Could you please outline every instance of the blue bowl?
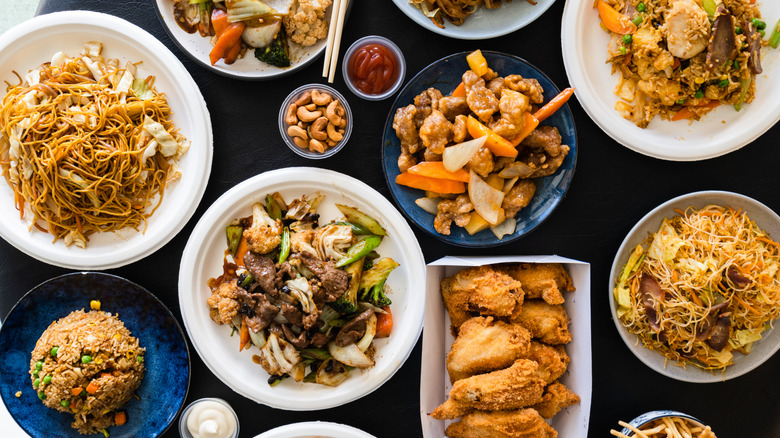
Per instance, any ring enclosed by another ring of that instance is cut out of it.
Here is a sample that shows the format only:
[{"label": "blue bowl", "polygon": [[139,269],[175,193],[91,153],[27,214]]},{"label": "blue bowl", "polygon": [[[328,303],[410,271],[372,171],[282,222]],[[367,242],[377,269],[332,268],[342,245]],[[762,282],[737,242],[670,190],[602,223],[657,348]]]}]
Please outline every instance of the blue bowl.
[{"label": "blue bowl", "polygon": [[[704,427],[704,423],[692,416],[681,412],[670,410],[659,410],[655,411],[651,411],[643,414],[633,419],[629,424],[637,429],[652,421],[667,417],[679,417],[693,423],[697,426]],[[624,435],[633,436],[633,432],[627,427],[621,431]]]},{"label": "blue bowl", "polygon": [[[405,216],[413,223],[432,236],[447,243],[464,247],[488,247],[502,245],[518,239],[534,229],[547,219],[563,198],[573,178],[577,155],[577,139],[573,116],[568,103],[541,124],[557,127],[562,137],[562,142],[571,148],[556,174],[535,179],[537,189],[531,203],[516,215],[517,225],[514,233],[499,240],[489,229],[470,236],[463,228],[452,225],[451,235],[440,235],[433,227],[434,216],[418,207],[413,201],[425,195],[423,191],[395,184],[395,179],[400,173],[397,162],[401,152],[400,142],[391,126],[396,109],[413,103],[414,97],[430,87],[438,88],[446,96],[462,82],[462,74],[469,68],[465,57],[471,52],[461,52],[441,59],[428,66],[415,76],[402,90],[393,104],[384,128],[381,148],[384,173],[391,194]],[[519,74],[525,78],[536,78],[543,88],[545,103],[561,92],[543,72],[521,58],[500,52],[482,51],[489,66],[501,76]]]},{"label": "blue bowl", "polygon": [[[144,379],[136,392],[139,399],[133,398],[122,408],[127,414],[127,424],[109,428],[110,438],[133,437],[157,437],[166,431],[181,410],[188,391],[190,379],[190,365],[189,352],[181,327],[163,303],[144,288],[123,278],[103,273],[87,272],[68,274],[46,281],[25,294],[9,313],[0,331],[0,394],[11,415],[28,434],[38,437],[55,437],[78,436],[77,430],[71,428],[72,416],[46,407],[41,402],[31,384],[29,374],[30,354],[43,331],[54,321],[80,309],[89,310],[91,300],[101,300],[101,310],[116,314],[146,350]],[[21,397],[14,396],[17,391],[21,391]]]}]

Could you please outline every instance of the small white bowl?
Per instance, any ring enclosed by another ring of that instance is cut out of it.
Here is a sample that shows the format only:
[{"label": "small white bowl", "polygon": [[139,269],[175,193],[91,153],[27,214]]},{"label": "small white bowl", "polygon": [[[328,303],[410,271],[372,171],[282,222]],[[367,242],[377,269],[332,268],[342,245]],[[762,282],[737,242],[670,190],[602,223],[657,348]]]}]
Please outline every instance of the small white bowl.
[{"label": "small white bowl", "polygon": [[[360,38],[351,45],[345,53],[342,64],[342,72],[345,82],[352,93],[363,99],[367,100],[376,101],[383,100],[395,94],[403,84],[406,72],[406,62],[403,53],[395,43],[388,39],[380,36],[371,35]],[[355,51],[361,47],[368,44],[374,44],[383,46],[390,50],[396,57],[398,70],[396,79],[392,86],[382,93],[376,94],[372,94],[366,93],[360,90],[353,84],[349,69],[350,60]]]},{"label": "small white bowl", "polygon": [[[643,414],[633,419],[629,424],[637,429],[652,421],[669,417],[680,417],[693,426],[702,427],[706,427],[701,421],[694,417],[681,412],[670,410],[658,410],[656,411],[651,411]],[[627,427],[620,432],[630,437],[633,436],[633,432]]]},{"label": "small white bowl", "polygon": [[227,408],[234,418],[236,426],[234,433],[228,438],[236,438],[239,436],[240,424],[238,417],[230,404],[225,400],[218,398],[201,398],[190,403],[181,414],[179,420],[179,425],[180,437],[185,438],[192,438],[193,436],[190,432],[187,426],[188,417],[193,408],[200,403],[208,401],[219,403]]},{"label": "small white bowl", "polygon": [[[408,223],[384,196],[360,180],[329,170],[306,167],[294,167],[269,171],[244,181],[223,194],[203,215],[195,226],[183,252],[179,274],[179,303],[185,327],[196,351],[216,377],[242,396],[271,407],[294,411],[318,410],[340,406],[373,392],[393,376],[406,360],[416,344],[422,329],[425,301],[425,262],[419,245]],[[269,375],[251,359],[259,350],[252,348],[239,352],[237,337],[230,337],[231,330],[226,325],[218,325],[211,320],[206,302],[211,292],[206,282],[222,274],[226,244],[225,227],[235,219],[250,216],[252,203],[264,201],[266,195],[278,191],[288,201],[319,191],[326,196],[317,209],[322,224],[343,216],[334,203],[354,206],[379,221],[388,233],[376,251],[383,256],[393,258],[400,265],[390,275],[387,281],[393,319],[393,331],[389,338],[374,340],[376,365],[364,370],[353,370],[347,380],[335,387],[286,379],[274,387],[268,385]]]},{"label": "small white bowl", "polygon": [[722,372],[711,372],[689,364],[684,368],[667,359],[661,354],[644,347],[634,334],[630,333],[622,324],[616,313],[617,307],[613,295],[613,290],[623,268],[635,246],[644,242],[648,234],[657,232],[664,218],[670,218],[678,215],[675,210],[684,210],[689,207],[701,208],[711,204],[741,209],[762,229],[775,239],[780,238],[780,217],[767,206],[749,197],[736,193],[721,191],[702,191],[679,196],[660,205],[649,212],[631,229],[619,248],[612,264],[608,290],[609,304],[613,320],[618,332],[626,345],[636,357],[646,365],[659,373],[677,380],[695,383],[708,383],[724,381],[740,376],[756,368],[770,358],[780,347],[780,329],[771,329],[763,334],[764,338],[755,343],[749,355],[734,353],[734,364],[730,365]]},{"label": "small white bowl", "polygon": [[296,423],[278,427],[256,436],[255,438],[311,438],[315,437],[320,438],[375,438],[374,436],[350,426],[331,422],[313,421],[309,422]]},{"label": "small white bowl", "polygon": [[[116,232],[105,232],[92,234],[85,250],[74,245],[67,247],[61,239],[52,244],[52,235],[34,229],[28,232],[28,226],[14,207],[14,193],[5,180],[0,181],[0,236],[21,251],[43,262],[72,269],[99,270],[115,268],[137,261],[162,247],[182,229],[195,211],[206,188],[211,169],[213,141],[210,116],[199,88],[177,57],[156,38],[136,25],[114,16],[90,11],[64,11],[39,16],[18,25],[0,36],[0,82],[6,80],[12,83],[16,81],[15,71],[23,75],[51,59],[53,54],[60,51],[71,57],[78,56],[86,42],[99,41],[103,43],[103,57],[118,58],[122,66],[127,60],[138,64],[139,76],[155,76],[155,89],[165,93],[172,112],[171,118],[177,129],[191,141],[191,146],[178,163],[182,178],[166,187],[163,200],[156,212],[149,218],[146,230],[123,229]],[[0,91],[0,98],[5,95],[5,91]]]}]

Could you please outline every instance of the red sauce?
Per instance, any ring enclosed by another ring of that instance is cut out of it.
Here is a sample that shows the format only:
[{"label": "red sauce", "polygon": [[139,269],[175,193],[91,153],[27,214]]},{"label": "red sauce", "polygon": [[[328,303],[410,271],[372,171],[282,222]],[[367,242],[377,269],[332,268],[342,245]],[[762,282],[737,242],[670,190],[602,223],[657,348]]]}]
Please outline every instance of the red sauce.
[{"label": "red sauce", "polygon": [[348,69],[350,80],[357,89],[367,94],[380,94],[388,90],[395,82],[398,76],[398,61],[392,50],[382,45],[373,43],[369,43],[360,47],[354,52],[349,60]]}]

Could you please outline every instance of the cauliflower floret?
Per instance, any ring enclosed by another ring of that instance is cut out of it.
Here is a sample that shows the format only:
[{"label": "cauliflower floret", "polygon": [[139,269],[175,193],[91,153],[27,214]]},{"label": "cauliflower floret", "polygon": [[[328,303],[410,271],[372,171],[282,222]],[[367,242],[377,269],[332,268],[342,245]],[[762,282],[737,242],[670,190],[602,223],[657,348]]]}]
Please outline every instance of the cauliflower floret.
[{"label": "cauliflower floret", "polygon": [[290,236],[291,252],[296,253],[302,253],[306,252],[311,254],[317,256],[317,251],[312,245],[315,234],[315,232],[312,226],[312,222],[304,221],[295,221],[290,226]]},{"label": "cauliflower floret", "polygon": [[290,14],[283,19],[283,23],[288,34],[293,42],[297,43],[303,46],[310,46],[315,44],[319,40],[327,37],[328,27],[328,23],[325,17],[325,11],[331,5],[331,0],[298,0],[297,4],[291,9]]},{"label": "cauliflower floret", "polygon": [[239,287],[236,280],[221,283],[213,292],[207,301],[210,316],[217,324],[230,324],[233,318],[237,313],[239,309],[238,296],[237,291]]},{"label": "cauliflower floret", "polygon": [[244,230],[243,234],[247,241],[247,245],[248,249],[255,253],[264,254],[268,253],[280,245],[281,241],[282,227],[280,220],[273,220],[267,213],[265,209],[261,204],[258,203],[253,205],[253,213],[252,226]]}]

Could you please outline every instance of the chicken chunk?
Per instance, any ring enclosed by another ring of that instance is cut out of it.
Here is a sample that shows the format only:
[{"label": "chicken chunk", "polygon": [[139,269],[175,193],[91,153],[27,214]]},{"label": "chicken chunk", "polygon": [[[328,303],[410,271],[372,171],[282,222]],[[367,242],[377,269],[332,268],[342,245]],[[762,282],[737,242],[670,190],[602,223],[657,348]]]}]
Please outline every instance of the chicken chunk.
[{"label": "chicken chunk", "polygon": [[447,367],[451,382],[466,378],[476,374],[488,372],[508,367],[514,363],[516,359],[529,356],[531,337],[529,331],[517,324],[510,324],[500,321],[494,321],[493,317],[473,317],[462,324],[455,340],[447,357]]},{"label": "chicken chunk", "polygon": [[433,111],[439,109],[439,101],[443,97],[440,90],[430,87],[414,98],[414,105],[417,110],[414,120],[418,128],[421,127],[424,121]]},{"label": "chicken chunk", "polygon": [[505,138],[511,139],[521,132],[525,124],[525,115],[530,109],[530,101],[528,97],[521,93],[507,88],[502,90],[499,103],[500,117],[496,121],[489,124],[489,127],[497,134]]},{"label": "chicken chunk", "polygon": [[392,126],[401,143],[402,148],[405,148],[409,153],[413,154],[417,152],[419,148],[420,140],[418,129],[415,123],[415,117],[417,112],[417,108],[411,104],[405,107],[398,108],[395,113]]},{"label": "chicken chunk", "polygon": [[536,104],[540,104],[544,102],[543,89],[538,80],[531,78],[524,78],[519,75],[509,75],[504,78],[505,86],[512,90],[517,91],[529,97],[531,103]]},{"label": "chicken chunk", "polygon": [[448,437],[455,438],[558,438],[558,432],[545,421],[536,410],[528,408],[518,410],[487,412],[478,411],[467,414],[459,421],[451,424],[447,427],[445,432]]},{"label": "chicken chunk", "polygon": [[447,401],[435,409],[430,415],[437,419],[451,419],[464,414],[472,410],[507,410],[528,407],[541,401],[546,382],[537,376],[537,366],[536,362],[524,359],[518,359],[508,368],[474,376],[459,380],[454,383]]},{"label": "chicken chunk", "polygon": [[562,146],[562,138],[557,128],[553,126],[546,125],[542,125],[533,130],[521,143],[522,146],[529,148],[535,151],[542,151],[546,154],[552,157],[558,156],[565,150]]},{"label": "chicken chunk", "polygon": [[477,151],[467,164],[467,168],[473,171],[484,178],[485,178],[493,171],[495,166],[493,153],[488,148],[483,146]]},{"label": "chicken chunk", "polygon": [[453,125],[446,118],[440,110],[433,110],[429,116],[424,121],[419,131],[420,138],[424,146],[436,154],[442,154],[446,145],[452,140],[452,129]]},{"label": "chicken chunk", "polygon": [[545,343],[553,345],[564,344],[571,342],[572,337],[568,329],[569,321],[565,308],[561,305],[550,305],[541,300],[527,300],[523,304],[518,312],[512,316],[512,321],[520,324],[530,331],[533,337]]},{"label": "chicken chunk", "polygon": [[517,156],[517,161],[530,168],[530,172],[524,177],[529,178],[534,178],[546,176],[554,174],[562,164],[570,149],[568,145],[560,145],[561,154],[553,157],[544,151],[536,151],[531,148],[526,148]]},{"label": "chicken chunk", "polygon": [[455,117],[452,129],[453,135],[452,141],[456,143],[460,143],[464,141],[468,133],[466,124],[467,120],[467,116],[462,114]]},{"label": "chicken chunk", "polygon": [[508,317],[518,312],[520,307],[523,303],[523,295],[521,284],[507,275],[489,266],[480,266],[462,270],[453,276],[445,278],[441,283],[441,290],[444,302],[450,316],[452,327],[457,328],[473,315],[471,313],[480,313],[486,316]]},{"label": "chicken chunk", "polygon": [[463,81],[466,91],[466,101],[469,107],[483,122],[487,123],[491,121],[493,114],[499,110],[499,100],[492,91],[486,88],[484,80],[471,70],[467,70],[463,75]]},{"label": "chicken chunk", "polygon": [[319,40],[327,37],[328,27],[328,22],[325,13],[327,9],[331,4],[331,0],[297,0],[294,5],[289,14],[283,18],[283,23],[288,34],[291,40],[303,46],[310,46],[315,44]]},{"label": "chicken chunk", "polygon": [[540,402],[532,406],[543,418],[549,419],[553,417],[564,408],[576,404],[580,402],[580,397],[575,393],[561,383],[556,381],[548,386],[545,391]]},{"label": "chicken chunk", "polygon": [[670,9],[665,13],[665,30],[668,49],[673,56],[683,59],[689,59],[700,53],[707,47],[710,30],[710,22],[707,14],[699,3],[693,0],[672,0]]},{"label": "chicken chunk", "polygon": [[240,307],[238,300],[238,293],[239,289],[236,279],[219,284],[217,288],[212,291],[212,295],[207,300],[207,304],[209,308],[209,316],[218,324],[230,324],[233,317],[237,314]]},{"label": "chicken chunk", "polygon": [[491,90],[498,99],[500,99],[502,95],[502,91],[505,85],[504,82],[504,78],[500,77],[496,77],[487,82],[487,88]]},{"label": "chicken chunk", "polygon": [[442,200],[438,203],[437,210],[437,214],[434,220],[434,227],[437,232],[444,235],[449,235],[451,231],[451,224],[454,220],[457,226],[464,227],[469,223],[471,215],[469,213],[474,209],[473,205],[470,201],[468,195],[464,194],[453,200],[447,199]]},{"label": "chicken chunk", "polygon": [[469,109],[465,97],[460,97],[444,96],[439,101],[439,109],[449,121],[454,121],[457,116],[468,114]]},{"label": "chicken chunk", "polygon": [[535,193],[536,186],[533,180],[527,179],[521,179],[506,194],[503,199],[501,208],[504,208],[506,218],[514,218],[521,209],[529,205]]},{"label": "chicken chunk", "polygon": [[575,290],[571,277],[564,267],[558,263],[520,263],[516,264],[507,265],[502,268],[506,273],[522,283],[525,296],[530,299],[536,299],[541,298],[550,305],[564,304],[563,292],[570,292]]}]

